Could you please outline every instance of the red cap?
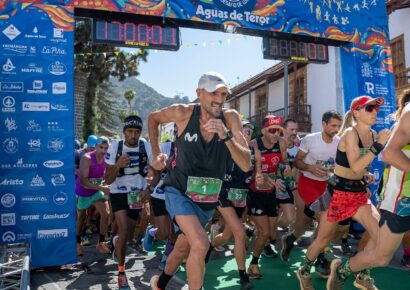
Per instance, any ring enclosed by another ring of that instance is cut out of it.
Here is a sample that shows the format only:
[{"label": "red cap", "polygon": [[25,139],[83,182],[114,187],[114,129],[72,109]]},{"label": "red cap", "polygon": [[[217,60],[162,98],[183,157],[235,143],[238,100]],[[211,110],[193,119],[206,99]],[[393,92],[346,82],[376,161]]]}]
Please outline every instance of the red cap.
[{"label": "red cap", "polygon": [[382,106],[384,103],[384,99],[380,97],[374,98],[373,98],[369,96],[361,96],[356,98],[352,101],[350,110],[352,111],[357,110],[357,109],[366,105],[371,104],[379,106]]},{"label": "red cap", "polygon": [[284,119],[282,116],[266,115],[263,119],[262,124],[262,128],[264,128],[272,126],[282,126],[284,123]]}]

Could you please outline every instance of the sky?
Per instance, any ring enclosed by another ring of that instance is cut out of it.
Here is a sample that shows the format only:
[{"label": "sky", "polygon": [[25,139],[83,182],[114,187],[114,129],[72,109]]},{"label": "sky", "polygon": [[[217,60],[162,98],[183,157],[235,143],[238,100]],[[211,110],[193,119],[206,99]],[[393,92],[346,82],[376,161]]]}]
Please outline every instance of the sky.
[{"label": "sky", "polygon": [[201,75],[208,71],[216,71],[224,75],[228,83],[232,87],[267,69],[275,64],[275,61],[263,59],[262,50],[262,38],[242,35],[195,29],[181,28],[181,33],[182,47],[177,51],[159,51],[150,50],[147,63],[141,62],[139,68],[140,75],[137,78],[153,88],[161,94],[167,97],[173,97],[176,95],[187,96],[193,101],[196,97],[195,89],[196,90],[198,81]]}]

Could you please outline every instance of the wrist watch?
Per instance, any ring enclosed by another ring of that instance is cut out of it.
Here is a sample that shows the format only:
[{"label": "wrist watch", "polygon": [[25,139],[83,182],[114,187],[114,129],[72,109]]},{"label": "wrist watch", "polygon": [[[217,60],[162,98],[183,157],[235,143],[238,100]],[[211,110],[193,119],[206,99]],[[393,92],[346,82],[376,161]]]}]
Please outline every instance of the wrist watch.
[{"label": "wrist watch", "polygon": [[226,137],[223,139],[221,140],[225,142],[226,142],[234,137],[233,136],[233,135],[231,131],[229,129],[226,133]]}]

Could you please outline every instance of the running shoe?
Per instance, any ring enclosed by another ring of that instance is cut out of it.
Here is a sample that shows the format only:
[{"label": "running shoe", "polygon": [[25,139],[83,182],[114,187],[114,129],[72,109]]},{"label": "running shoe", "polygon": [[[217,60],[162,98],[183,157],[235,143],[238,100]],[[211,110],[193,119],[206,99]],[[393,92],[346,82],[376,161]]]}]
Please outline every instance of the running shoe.
[{"label": "running shoe", "polygon": [[145,235],[143,242],[143,249],[146,251],[150,251],[152,248],[154,244],[154,237],[150,234],[150,230],[153,228],[155,228],[151,225],[146,228]]},{"label": "running shoe", "polygon": [[129,286],[127,278],[125,274],[119,274],[118,277],[118,285],[120,290],[131,290],[131,288]]},{"label": "running shoe", "polygon": [[281,242],[282,248],[280,252],[280,256],[281,260],[285,262],[289,261],[290,254],[292,249],[293,249],[294,245],[292,242],[292,244],[288,243],[287,238],[293,233],[290,233],[283,236],[282,235]]},{"label": "running shoe", "polygon": [[365,270],[358,273],[356,276],[354,283],[353,283],[356,288],[364,290],[378,290],[374,283],[374,279],[370,277],[370,271]]},{"label": "running shoe", "polygon": [[301,269],[298,269],[296,273],[296,275],[299,281],[300,286],[300,290],[314,290],[311,279],[311,275],[309,274],[302,274],[302,273]]},{"label": "running shoe", "polygon": [[409,268],[410,268],[410,257],[409,255],[407,256],[403,256],[402,261],[401,259],[401,263],[404,267]]},{"label": "running shoe", "polygon": [[338,272],[338,268],[342,266],[342,261],[339,259],[334,259],[331,263],[331,272],[327,281],[327,290],[342,290],[344,285],[346,281],[346,279],[342,278]]},{"label": "running shoe", "polygon": [[81,244],[84,246],[88,246],[92,244],[90,242],[88,236],[89,235],[84,235],[82,236],[82,240]]},{"label": "running shoe", "polygon": [[347,256],[350,257],[353,255],[353,251],[350,246],[349,243],[341,243],[341,245],[342,253]]},{"label": "running shoe", "polygon": [[77,243],[77,255],[79,256],[83,256],[83,246],[79,243]]},{"label": "running shoe", "polygon": [[157,284],[159,279],[159,275],[154,275],[150,280],[150,285],[152,290],[162,290],[158,288]]},{"label": "running shoe", "polygon": [[323,259],[317,259],[315,262],[315,273],[321,277],[325,279],[329,277],[330,273],[330,262],[325,258],[321,258]]},{"label": "running shoe", "polygon": [[140,243],[136,242],[129,242],[128,245],[138,256],[143,256],[147,255],[147,252]]},{"label": "running shoe", "polygon": [[271,244],[267,244],[269,245],[266,245],[262,254],[263,254],[263,256],[271,258],[276,258],[278,257],[278,253],[274,250],[272,245]]},{"label": "running shoe", "polygon": [[254,288],[254,286],[250,281],[248,276],[244,276],[246,277],[241,277],[240,280],[240,290],[250,290]]},{"label": "running shoe", "polygon": [[111,252],[111,251],[107,245],[105,243],[101,242],[97,244],[96,247],[99,252],[103,254],[110,254]]}]

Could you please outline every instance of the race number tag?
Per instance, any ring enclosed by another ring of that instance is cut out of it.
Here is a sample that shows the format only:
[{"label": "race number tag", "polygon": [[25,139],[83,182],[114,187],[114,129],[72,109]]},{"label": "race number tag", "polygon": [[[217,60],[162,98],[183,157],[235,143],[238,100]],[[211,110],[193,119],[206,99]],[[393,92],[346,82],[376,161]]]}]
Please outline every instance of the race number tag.
[{"label": "race number tag", "polygon": [[187,183],[187,189],[186,194],[192,201],[200,203],[213,203],[218,201],[219,194],[222,186],[222,180],[214,178],[195,177],[189,176]]},{"label": "race number tag", "polygon": [[90,183],[92,183],[94,185],[101,185],[103,180],[102,178],[89,178]]},{"label": "race number tag", "polygon": [[139,197],[140,192],[138,191],[129,191],[127,195],[127,201],[130,209],[142,209],[144,205],[144,203],[140,201],[140,195]]},{"label": "race number tag", "polygon": [[242,189],[230,188],[228,192],[228,200],[230,200],[231,201],[233,206],[236,207],[245,207],[246,205],[246,198],[248,191],[247,189]]}]

